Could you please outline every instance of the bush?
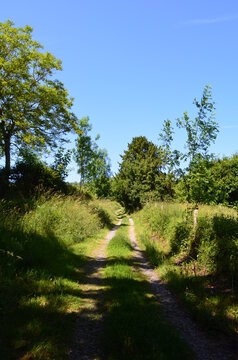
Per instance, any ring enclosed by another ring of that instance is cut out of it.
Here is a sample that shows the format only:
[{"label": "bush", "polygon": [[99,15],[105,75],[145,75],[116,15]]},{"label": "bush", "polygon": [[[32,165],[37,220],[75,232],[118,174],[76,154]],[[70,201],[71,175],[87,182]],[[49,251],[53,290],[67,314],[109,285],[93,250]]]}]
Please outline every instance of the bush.
[{"label": "bush", "polygon": [[192,227],[191,224],[183,220],[179,220],[173,224],[172,225],[171,233],[170,238],[170,244],[172,253],[177,253],[179,252],[187,249],[188,245],[191,235],[192,231]]},{"label": "bush", "polygon": [[202,266],[206,266],[208,270],[218,273],[233,273],[238,270],[238,222],[236,218],[222,214],[208,217],[201,216],[198,222],[198,227],[196,235],[199,244],[198,251],[198,256],[199,262]]},{"label": "bush", "polygon": [[23,159],[18,161],[14,167],[11,172],[11,181],[15,189],[19,192],[25,196],[30,196],[36,193],[36,189],[46,191],[49,190],[67,192],[67,188],[59,172],[49,167],[40,160],[35,154],[31,153],[27,153],[27,156],[23,157]]},{"label": "bush", "polygon": [[10,184],[7,184],[4,168],[0,169],[0,197],[10,197],[8,196],[16,197],[23,196],[21,197],[29,198],[33,196],[36,197],[48,191],[52,193],[59,192],[66,194],[72,194],[76,192],[76,188],[74,186],[67,184],[64,180],[65,174],[60,167],[50,166],[46,165],[34,152],[27,150],[22,151],[21,157],[17,161],[15,165],[11,170],[10,175]]}]

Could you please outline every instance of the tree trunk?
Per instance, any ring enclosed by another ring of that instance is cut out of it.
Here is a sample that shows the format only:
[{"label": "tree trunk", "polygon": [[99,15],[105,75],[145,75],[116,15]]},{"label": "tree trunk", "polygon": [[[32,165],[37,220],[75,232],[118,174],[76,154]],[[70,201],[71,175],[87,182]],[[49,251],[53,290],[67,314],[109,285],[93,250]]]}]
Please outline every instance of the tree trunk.
[{"label": "tree trunk", "polygon": [[82,185],[82,179],[80,177],[80,187],[79,192],[81,195]]},{"label": "tree trunk", "polygon": [[5,175],[6,183],[7,185],[9,184],[10,168],[11,170],[10,165],[11,167],[10,162],[10,137],[6,137],[5,140],[5,145],[4,149],[5,155]]},{"label": "tree trunk", "polygon": [[82,192],[82,188],[84,184],[84,172],[81,172],[80,177],[80,195]]}]

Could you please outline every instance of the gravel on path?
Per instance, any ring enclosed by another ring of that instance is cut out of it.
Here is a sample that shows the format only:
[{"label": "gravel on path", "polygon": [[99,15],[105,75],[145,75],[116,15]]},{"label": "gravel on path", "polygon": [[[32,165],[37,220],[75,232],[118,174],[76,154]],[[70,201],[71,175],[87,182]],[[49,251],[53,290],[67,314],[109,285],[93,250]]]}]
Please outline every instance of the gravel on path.
[{"label": "gravel on path", "polygon": [[146,259],[144,253],[140,248],[136,238],[133,219],[129,218],[130,223],[129,234],[132,246],[134,250],[134,263],[137,269],[143,273],[145,277],[152,287],[154,293],[158,299],[162,307],[165,316],[169,321],[177,330],[181,336],[190,346],[199,360],[217,360],[238,359],[238,355],[233,352],[229,344],[222,344],[214,339],[210,339],[192,320],[186,311],[180,307],[175,297],[168,289],[166,284],[159,277],[156,271],[154,270]]},{"label": "gravel on path", "polygon": [[118,224],[110,231],[99,247],[94,250],[85,268],[85,274],[82,284],[81,282],[82,298],[83,304],[82,302],[81,310],[78,316],[76,327],[75,336],[72,348],[69,355],[69,360],[90,360],[103,359],[102,347],[101,346],[101,341],[103,322],[102,304],[103,300],[103,294],[105,285],[102,276],[102,271],[106,264],[106,249],[111,239],[114,237],[117,230],[121,223],[120,219]]}]

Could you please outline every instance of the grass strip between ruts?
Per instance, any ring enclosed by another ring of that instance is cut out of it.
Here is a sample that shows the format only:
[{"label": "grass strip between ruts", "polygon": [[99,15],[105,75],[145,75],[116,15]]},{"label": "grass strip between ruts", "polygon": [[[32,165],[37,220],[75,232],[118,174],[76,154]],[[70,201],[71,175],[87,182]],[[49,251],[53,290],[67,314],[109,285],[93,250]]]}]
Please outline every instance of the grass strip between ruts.
[{"label": "grass strip between ruts", "polygon": [[116,236],[111,241],[107,250],[108,260],[104,274],[106,287],[105,296],[105,305],[104,346],[106,357],[108,359],[149,359],[192,359],[194,357],[191,351],[165,320],[161,310],[160,304],[151,291],[150,287],[141,274],[136,269],[136,265],[133,259],[133,252],[128,235],[128,221],[124,220],[123,224],[117,232]]}]

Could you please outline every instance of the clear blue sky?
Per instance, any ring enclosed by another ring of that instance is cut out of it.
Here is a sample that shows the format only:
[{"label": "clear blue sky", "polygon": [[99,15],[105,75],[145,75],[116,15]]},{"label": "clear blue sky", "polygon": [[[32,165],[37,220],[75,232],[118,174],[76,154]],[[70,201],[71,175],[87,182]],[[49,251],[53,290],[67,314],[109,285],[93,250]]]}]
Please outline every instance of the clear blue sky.
[{"label": "clear blue sky", "polygon": [[[74,111],[78,117],[89,116],[93,127],[93,133],[101,135],[100,146],[106,148],[111,159],[113,172],[117,170],[120,156],[134,136],[144,135],[150,140],[156,142],[164,119],[169,118],[173,121],[185,111],[193,113],[194,109],[192,102],[195,97],[200,98],[205,85],[211,83],[213,91],[213,98],[216,103],[216,111],[220,132],[212,151],[219,155],[230,155],[238,151],[238,4],[237,0],[83,0],[34,0],[1,1],[0,21],[13,20],[16,26],[31,25],[34,29],[33,36],[49,51],[63,61],[63,71],[56,76],[63,81],[70,94],[75,99]],[[178,130],[175,137],[175,147],[182,149],[185,141],[184,135]],[[70,181],[79,180],[75,169],[69,176]]]}]

